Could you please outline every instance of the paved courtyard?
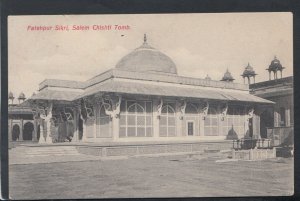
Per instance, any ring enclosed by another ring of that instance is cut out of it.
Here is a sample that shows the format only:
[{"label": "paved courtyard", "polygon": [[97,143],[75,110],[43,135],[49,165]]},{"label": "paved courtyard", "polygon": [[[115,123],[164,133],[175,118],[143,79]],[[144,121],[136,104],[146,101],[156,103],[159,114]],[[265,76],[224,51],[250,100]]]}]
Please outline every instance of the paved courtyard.
[{"label": "paved courtyard", "polygon": [[157,197],[173,197],[238,196],[289,195],[293,194],[293,158],[280,158],[261,161],[243,161],[215,162],[225,157],[218,154],[212,154],[210,155],[189,155],[133,158],[113,160],[95,160],[77,161],[31,164],[14,164],[10,166],[10,194],[12,199],[51,199],[64,198],[68,199],[77,198],[82,198]]}]

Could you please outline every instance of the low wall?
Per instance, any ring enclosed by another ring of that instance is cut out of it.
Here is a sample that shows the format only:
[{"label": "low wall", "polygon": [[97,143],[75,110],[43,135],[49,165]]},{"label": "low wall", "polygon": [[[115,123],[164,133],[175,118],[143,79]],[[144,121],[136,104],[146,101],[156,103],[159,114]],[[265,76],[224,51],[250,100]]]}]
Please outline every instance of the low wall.
[{"label": "low wall", "polygon": [[104,157],[115,156],[127,156],[148,155],[163,154],[182,153],[186,153],[203,152],[206,150],[230,150],[232,147],[232,141],[224,141],[222,142],[207,142],[185,143],[175,143],[153,144],[147,144],[141,145],[137,144],[125,145],[112,145],[108,146],[102,145],[96,146],[98,145],[85,145],[77,146],[77,150],[83,154],[100,156]]},{"label": "low wall", "polygon": [[267,128],[267,134],[269,139],[271,139],[271,146],[290,146],[294,144],[294,130],[293,126],[289,126],[291,127],[281,127]]},{"label": "low wall", "polygon": [[233,159],[244,160],[262,160],[272,158],[276,158],[276,148],[272,148],[274,149],[259,149],[241,150],[232,150],[232,157]]}]

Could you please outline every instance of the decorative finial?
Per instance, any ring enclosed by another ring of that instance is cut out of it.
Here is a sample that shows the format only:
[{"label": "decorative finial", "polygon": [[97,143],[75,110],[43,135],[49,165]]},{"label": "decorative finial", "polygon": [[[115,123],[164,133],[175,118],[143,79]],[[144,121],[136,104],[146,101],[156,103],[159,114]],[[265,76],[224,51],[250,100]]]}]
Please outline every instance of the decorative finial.
[{"label": "decorative finial", "polygon": [[274,59],[277,59],[277,56],[275,54]]},{"label": "decorative finial", "polygon": [[144,44],[147,43],[147,37],[145,33],[144,36]]},{"label": "decorative finial", "polygon": [[248,66],[250,66],[250,63],[248,61]]}]

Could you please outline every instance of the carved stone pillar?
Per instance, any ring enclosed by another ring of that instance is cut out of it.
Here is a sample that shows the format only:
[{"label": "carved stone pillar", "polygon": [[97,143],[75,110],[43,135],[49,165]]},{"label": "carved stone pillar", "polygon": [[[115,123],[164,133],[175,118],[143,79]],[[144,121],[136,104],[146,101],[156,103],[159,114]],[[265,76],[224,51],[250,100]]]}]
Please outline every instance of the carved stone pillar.
[{"label": "carved stone pillar", "polygon": [[12,141],[12,122],[11,118],[8,122],[8,136],[9,142]]},{"label": "carved stone pillar", "polygon": [[54,142],[52,142],[51,131],[51,124],[50,117],[48,117],[46,121],[46,135],[47,133],[46,138],[46,143],[50,144]]},{"label": "carved stone pillar", "polygon": [[279,109],[275,108],[274,111],[274,127],[278,127],[279,125],[279,120],[280,122],[279,118],[279,114],[277,110]]},{"label": "carved stone pillar", "polygon": [[183,125],[185,114],[186,102],[187,101],[176,101],[176,127],[177,135],[175,136],[184,136]]},{"label": "carved stone pillar", "polygon": [[204,130],[205,124],[205,120],[208,114],[209,106],[209,102],[207,101],[205,102],[200,102],[199,105],[200,121],[200,136],[204,136],[205,134],[205,128]]},{"label": "carved stone pillar", "polygon": [[244,114],[244,135],[243,136],[239,136],[239,138],[245,137],[249,132],[249,121],[247,113],[245,116]]},{"label": "carved stone pillar", "polygon": [[33,121],[34,128],[33,132],[32,141],[35,142],[37,141],[37,127],[38,129],[37,122],[37,121],[34,117],[34,123]]},{"label": "carved stone pillar", "polygon": [[158,108],[160,104],[160,102],[157,98],[157,100],[153,100],[153,136],[154,138],[158,138],[159,136],[159,115]]},{"label": "carved stone pillar", "polygon": [[19,141],[23,141],[23,126],[24,128],[23,123],[23,119],[21,119],[20,122],[20,130]]},{"label": "carved stone pillar", "polygon": [[[290,108],[286,108],[285,113],[285,118],[286,122],[285,123],[286,125],[284,126],[290,126]],[[289,105],[286,106],[289,107]]]},{"label": "carved stone pillar", "polygon": [[254,114],[253,117],[253,122],[252,120],[253,126],[253,138],[258,139],[262,138],[261,137],[260,134],[260,116],[258,114]]},{"label": "carved stone pillar", "polygon": [[85,142],[87,141],[86,131],[87,133],[86,128],[86,122],[83,118],[82,122],[83,120],[83,128],[82,141]]},{"label": "carved stone pillar", "polygon": [[44,136],[44,123],[43,119],[40,119],[40,133],[39,144],[43,144],[46,143]]},{"label": "carved stone pillar", "polygon": [[120,119],[119,121],[120,113],[120,107],[122,99],[121,95],[108,95],[104,98],[100,98],[103,99],[101,101],[104,106],[106,115],[109,115],[111,119],[112,123],[112,136],[113,140],[115,140],[119,139],[119,130],[120,124],[119,126]]},{"label": "carved stone pillar", "polygon": [[93,105],[94,113],[94,117],[93,132],[93,138],[96,139],[97,137],[97,117],[98,105],[96,104]]},{"label": "carved stone pillar", "polygon": [[112,128],[113,132],[113,140],[117,140],[119,137],[119,118],[115,116],[112,118],[112,124],[113,130]]},{"label": "carved stone pillar", "polygon": [[79,140],[79,128],[78,124],[79,118],[79,114],[77,110],[75,109],[73,110],[74,118],[73,122],[74,126],[74,132],[72,140],[72,142],[78,142]]}]

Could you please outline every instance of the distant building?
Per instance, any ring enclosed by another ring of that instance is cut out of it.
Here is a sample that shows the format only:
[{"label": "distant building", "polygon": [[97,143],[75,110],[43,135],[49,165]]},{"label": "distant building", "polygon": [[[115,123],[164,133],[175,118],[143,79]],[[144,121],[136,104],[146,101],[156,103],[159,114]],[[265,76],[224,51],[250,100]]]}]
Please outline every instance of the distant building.
[{"label": "distant building", "polygon": [[253,69],[253,68],[248,62],[248,64],[243,73],[241,76],[242,76],[244,80],[244,85],[245,83],[245,78],[249,79],[248,80],[248,84],[251,84],[251,78],[250,80],[251,76],[253,79],[253,83],[255,83],[255,76],[257,75]]},{"label": "distant building", "polygon": [[[280,63],[280,61],[275,57],[268,69],[270,77],[269,76],[270,80],[253,84],[250,84],[250,93],[254,95],[274,102],[276,104],[271,107],[267,107],[261,111],[260,119],[261,125],[261,136],[265,138],[269,135],[273,138],[273,134],[277,136],[278,140],[277,144],[280,143],[280,136],[287,135],[293,130],[294,120],[294,113],[293,80],[293,76],[282,78],[282,71],[284,68]],[[281,74],[280,78],[278,78],[277,74],[278,70]],[[274,75],[271,81],[271,71]]]},{"label": "distant building", "polygon": [[10,92],[9,95],[8,119],[8,124],[9,136],[8,134],[9,141],[37,141],[38,135],[37,137],[38,132],[35,132],[39,129],[35,129],[35,122],[33,118],[33,114],[31,108],[27,106],[22,106],[23,102],[26,98],[24,93],[20,93],[17,104],[14,104],[14,100],[15,98],[12,92]]}]

